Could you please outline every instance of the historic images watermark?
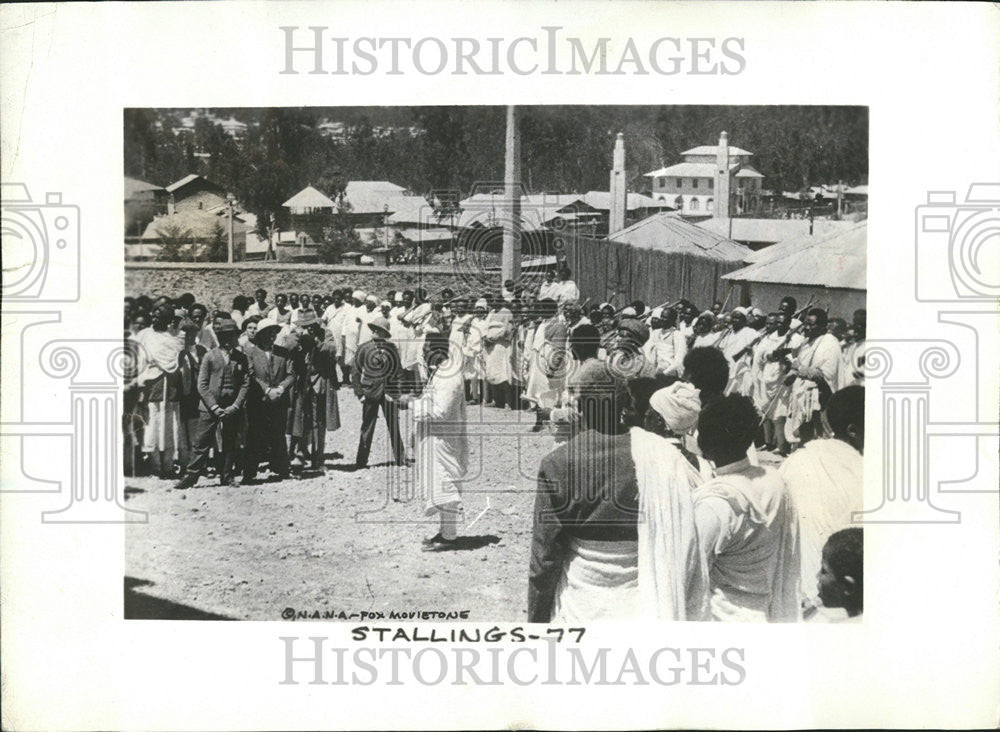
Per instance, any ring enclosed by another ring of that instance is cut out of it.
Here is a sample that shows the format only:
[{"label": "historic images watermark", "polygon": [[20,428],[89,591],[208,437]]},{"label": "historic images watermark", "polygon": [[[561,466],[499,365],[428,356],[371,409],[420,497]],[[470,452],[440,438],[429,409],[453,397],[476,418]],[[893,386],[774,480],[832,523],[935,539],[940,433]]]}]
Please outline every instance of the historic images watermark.
[{"label": "historic images watermark", "polygon": [[367,626],[352,629],[352,639],[360,644],[350,647],[325,636],[279,636],[282,674],[279,685],[341,686],[345,685],[498,686],[506,684],[556,686],[736,686],[747,680],[746,653],[742,647],[589,647],[580,643],[583,629],[548,628],[559,633],[537,633],[522,626],[506,629],[495,626],[484,631],[467,629],[421,629],[387,628],[380,634]]},{"label": "historic images watermark", "polygon": [[591,42],[566,34],[562,26],[542,26],[536,34],[509,38],[499,37],[349,37],[337,35],[336,29],[326,26],[279,26],[283,63],[280,74],[391,76],[412,73],[428,76],[440,75],[517,76],[587,75],[598,76],[673,76],[677,75],[720,76],[741,74],[747,67],[745,38],[740,37],[660,37],[651,40],[603,37]]}]

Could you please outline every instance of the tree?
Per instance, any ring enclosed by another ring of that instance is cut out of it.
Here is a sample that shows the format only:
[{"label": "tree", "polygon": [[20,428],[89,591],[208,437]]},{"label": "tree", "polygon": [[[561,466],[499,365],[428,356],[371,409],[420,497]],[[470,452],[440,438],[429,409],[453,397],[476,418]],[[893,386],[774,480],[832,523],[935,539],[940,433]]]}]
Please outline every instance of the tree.
[{"label": "tree", "polygon": [[343,191],[336,197],[337,209],[331,216],[330,225],[323,227],[323,238],[319,248],[319,256],[321,261],[325,263],[339,263],[341,254],[347,251],[357,250],[361,245],[361,238],[354,228],[349,215],[351,208],[350,203],[345,200]]},{"label": "tree", "polygon": [[156,226],[159,239],[159,252],[156,260],[171,262],[182,261],[186,259],[184,250],[185,246],[191,239],[191,232],[177,222],[161,222]]},{"label": "tree", "polygon": [[220,221],[216,221],[213,225],[211,231],[203,249],[206,261],[221,262],[227,261],[228,257],[228,233],[226,229]]}]

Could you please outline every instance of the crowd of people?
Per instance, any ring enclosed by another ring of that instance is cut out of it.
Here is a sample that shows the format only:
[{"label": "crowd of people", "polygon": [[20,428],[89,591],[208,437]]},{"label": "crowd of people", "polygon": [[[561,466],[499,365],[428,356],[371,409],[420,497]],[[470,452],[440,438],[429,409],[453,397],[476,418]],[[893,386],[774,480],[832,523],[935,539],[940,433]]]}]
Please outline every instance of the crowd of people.
[{"label": "crowd of people", "polygon": [[[395,290],[381,295],[349,287],[321,293],[238,294],[227,309],[209,309],[191,293],[143,295],[125,298],[125,343],[133,356],[125,387],[125,473],[157,476],[186,491],[212,471],[223,485],[256,483],[266,466],[269,481],[326,471],[325,434],[341,428],[340,400],[348,389],[361,403],[357,453],[338,469],[365,470],[380,412],[387,427],[392,464],[412,470],[427,514],[439,518],[438,532],[423,541],[425,551],[446,551],[458,547],[463,484],[468,468],[468,405],[534,412],[530,431],[551,430],[557,444],[539,465],[529,576],[529,620],[541,622],[633,617],[774,621],[835,616],[832,607],[855,619],[862,613],[861,530],[848,525],[861,506],[864,397],[865,310],[853,312],[850,323],[787,296],[771,314],[752,307],[700,309],[684,298],[651,308],[637,300],[623,307],[582,300],[568,268],[562,267],[534,289],[509,280],[494,292]],[[785,460],[777,471],[759,459],[768,451]],[[400,431],[401,413],[414,425],[412,443]]]}]

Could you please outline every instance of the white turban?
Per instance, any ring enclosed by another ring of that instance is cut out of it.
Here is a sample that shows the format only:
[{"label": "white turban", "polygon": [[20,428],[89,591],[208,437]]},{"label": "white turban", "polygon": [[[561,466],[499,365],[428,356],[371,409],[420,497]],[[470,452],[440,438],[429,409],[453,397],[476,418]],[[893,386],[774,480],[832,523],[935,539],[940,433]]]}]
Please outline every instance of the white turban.
[{"label": "white turban", "polygon": [[487,301],[481,298],[475,302],[474,308],[477,309],[481,308],[485,309],[489,309]]},{"label": "white turban", "polygon": [[650,317],[653,319],[662,319],[664,310],[664,307],[661,306],[653,309]]},{"label": "white turban", "polygon": [[365,300],[367,295],[364,291],[360,290],[355,290],[352,294],[352,298],[361,301]]},{"label": "white turban", "polygon": [[387,300],[385,300],[380,303],[380,308],[391,308],[392,304]]},{"label": "white turban", "polygon": [[371,302],[377,305],[379,301],[378,302],[378,298],[374,295],[367,295],[365,298],[366,301]]},{"label": "white turban", "polygon": [[394,301],[397,303],[402,303],[403,301],[403,293],[401,292],[396,292],[394,295]]},{"label": "white turban", "polygon": [[621,317],[636,317],[637,314],[635,308],[628,306],[621,311]]},{"label": "white turban", "polygon": [[678,381],[668,387],[658,390],[651,396],[649,404],[663,419],[668,429],[679,434],[688,432],[697,425],[701,407],[699,390],[687,382]]}]

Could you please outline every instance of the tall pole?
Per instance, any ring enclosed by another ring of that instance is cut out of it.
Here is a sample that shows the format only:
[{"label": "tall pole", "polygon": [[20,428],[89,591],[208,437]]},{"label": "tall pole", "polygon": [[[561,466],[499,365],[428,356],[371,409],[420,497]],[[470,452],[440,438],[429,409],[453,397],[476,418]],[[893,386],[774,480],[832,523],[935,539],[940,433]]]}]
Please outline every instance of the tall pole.
[{"label": "tall pole", "polygon": [[503,240],[501,275],[503,281],[510,280],[519,281],[520,277],[521,242],[521,158],[518,113],[516,106],[510,104],[507,108],[506,128],[505,165]]},{"label": "tall pole", "polygon": [[233,198],[231,193],[227,197],[228,221],[228,241],[227,262],[231,264],[234,262],[233,229]]}]

